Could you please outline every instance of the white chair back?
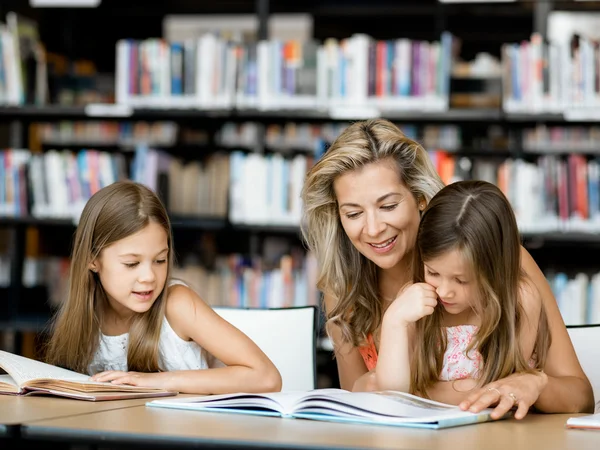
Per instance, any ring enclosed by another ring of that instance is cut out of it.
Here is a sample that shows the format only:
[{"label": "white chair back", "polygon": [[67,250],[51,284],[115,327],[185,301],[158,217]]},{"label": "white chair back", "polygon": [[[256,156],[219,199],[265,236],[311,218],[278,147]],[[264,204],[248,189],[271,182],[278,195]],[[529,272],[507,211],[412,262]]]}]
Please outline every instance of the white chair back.
[{"label": "white chair back", "polygon": [[253,308],[240,308],[218,307],[213,308],[218,314],[252,339],[271,360],[279,371],[282,377],[282,391],[300,391],[311,390],[316,387],[316,353],[317,327],[317,308],[313,306],[300,307],[263,309]]},{"label": "white chair back", "polygon": [[589,325],[585,326],[568,326],[567,329],[574,347],[580,363],[592,386],[596,405],[596,411],[600,411],[600,325]]}]

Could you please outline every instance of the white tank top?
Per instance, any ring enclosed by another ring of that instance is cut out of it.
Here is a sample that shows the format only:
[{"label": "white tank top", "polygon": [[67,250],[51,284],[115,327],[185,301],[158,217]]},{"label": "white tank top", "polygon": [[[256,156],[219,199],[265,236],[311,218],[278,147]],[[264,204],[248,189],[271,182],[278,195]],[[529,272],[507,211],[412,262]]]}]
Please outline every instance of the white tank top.
[{"label": "white tank top", "polygon": [[[208,355],[206,351],[193,341],[186,341],[180,338],[170,325],[165,316],[162,324],[159,342],[159,365],[165,371],[188,370],[208,369]],[[99,344],[92,361],[88,368],[88,374],[93,375],[106,370],[127,371],[127,353],[129,333],[116,336],[110,336],[100,333]],[[173,279],[168,285],[179,284],[185,284]]]}]

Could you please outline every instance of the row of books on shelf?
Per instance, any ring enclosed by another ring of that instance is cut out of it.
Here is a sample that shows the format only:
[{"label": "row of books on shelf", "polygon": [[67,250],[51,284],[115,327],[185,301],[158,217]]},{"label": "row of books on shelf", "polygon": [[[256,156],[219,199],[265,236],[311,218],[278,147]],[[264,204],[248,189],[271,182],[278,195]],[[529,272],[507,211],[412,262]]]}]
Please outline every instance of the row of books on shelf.
[{"label": "row of books on shelf", "polygon": [[[317,266],[314,256],[309,252],[302,254],[291,252],[274,257],[269,256],[246,258],[238,254],[217,256],[213,269],[208,269],[191,257],[173,269],[173,276],[184,281],[212,306],[251,307],[259,308],[319,305],[320,297],[316,288]],[[546,275],[566,325],[600,324],[600,272],[590,274],[581,272],[571,277],[562,272],[547,272]],[[68,288],[67,282],[70,266],[69,258],[46,256],[44,257],[25,257],[22,279],[24,287],[47,286],[49,304],[53,309],[64,299]],[[10,283],[10,259],[3,255],[0,259],[0,287],[8,287]]]},{"label": "row of books on shelf", "polygon": [[[213,153],[203,160],[186,161],[162,151],[143,146],[137,146],[129,165],[123,153],[111,153],[94,150],[49,150],[43,153],[34,153],[20,149],[0,150],[0,210],[3,216],[24,216],[78,219],[81,210],[90,196],[102,187],[120,179],[130,178],[145,184],[160,195],[171,213],[185,216],[228,219],[232,224],[267,226],[300,226],[302,212],[301,191],[306,173],[316,160],[312,155],[298,154],[287,157],[279,153],[261,154],[237,151]],[[481,179],[497,184],[503,191],[513,206],[521,231],[530,233],[565,231],[596,232],[600,230],[600,158],[574,154],[563,157],[556,155],[542,155],[534,162],[512,158],[467,157],[440,150],[431,150],[428,154],[445,184],[462,179]]]},{"label": "row of books on shelf", "polygon": [[532,128],[524,128],[522,138],[522,145],[524,150],[538,153],[567,152],[575,152],[600,153],[600,127],[595,125],[589,126],[572,126],[568,127],[560,126],[549,126],[545,124],[539,124]]},{"label": "row of books on shelf", "polygon": [[42,123],[37,124],[39,140],[44,144],[57,146],[62,145],[79,145],[83,147],[97,145],[108,145],[132,147],[140,143],[155,146],[166,146],[171,147],[177,143],[179,126],[174,122],[168,121],[149,122],[139,121],[134,122],[126,121],[91,121],[65,121]]},{"label": "row of books on shelf", "polygon": [[[179,144],[185,146],[207,146],[211,143],[208,130],[185,127],[171,121],[148,122],[144,121],[66,121],[42,122],[37,125],[39,141],[47,146],[118,146],[130,148],[142,143],[154,147],[172,147]],[[254,149],[262,146],[275,151],[303,151],[315,153],[321,153],[351,122],[333,122],[317,123],[293,122],[263,124],[256,122],[238,122],[226,121],[214,132],[214,144],[221,147]],[[450,150],[460,149],[462,144],[462,129],[456,125],[420,125],[398,124],[407,136],[420,142],[427,148],[442,148]]]},{"label": "row of books on shelf", "polygon": [[503,107],[506,112],[529,113],[551,113],[562,112],[569,115],[598,117],[600,110],[600,63],[599,40],[579,35],[574,36],[572,42],[559,42],[545,41],[539,33],[533,33],[531,39],[518,43],[507,43],[502,46],[503,84]]},{"label": "row of books on shelf", "polygon": [[[130,122],[100,121],[61,121],[38,123],[38,139],[47,146],[76,146],[112,145],[132,148],[141,143],[155,147],[191,146],[195,145],[209,147],[211,143],[224,148],[267,149],[284,153],[292,151],[304,151],[320,155],[350,123],[345,121],[337,122],[311,123],[293,121],[267,124],[252,121],[242,122],[225,121],[216,131],[212,142],[207,130],[185,127],[170,121],[147,122],[143,121]],[[427,149],[441,149],[466,153],[464,143],[470,149],[477,148],[509,151],[516,146],[518,135],[490,126],[487,133],[477,138],[477,142],[463,142],[464,128],[455,124],[433,125],[418,125],[407,123],[397,123],[405,135],[419,142]],[[600,153],[600,127],[595,125],[583,126],[553,126],[545,124],[539,124],[534,127],[526,127],[522,129],[521,146],[525,152],[542,153],[562,153],[573,152]]]},{"label": "row of books on shelf", "polygon": [[499,186],[509,200],[516,216],[520,231],[524,233],[569,232],[581,232],[590,233],[600,231],[600,158],[594,157],[588,159],[582,154],[570,154],[564,157],[553,155],[541,155],[534,163],[518,158],[503,158],[499,159],[459,157],[443,151],[429,151],[437,170],[445,184],[464,179],[478,179],[488,181]]},{"label": "row of books on shelf", "polygon": [[579,273],[570,279],[565,273],[560,272],[558,273],[549,273],[545,275],[550,284],[562,315],[566,325],[575,325],[600,324],[600,273],[595,273],[591,275],[584,273]]},{"label": "row of books on shelf", "polygon": [[[263,124],[256,122],[225,122],[215,135],[215,143],[220,146],[232,148],[238,147],[247,148],[255,148],[262,144],[262,136],[264,136],[264,144],[267,148],[279,151],[296,150],[304,150],[318,154],[338,137],[340,133],[352,123],[348,122],[329,122],[317,124],[305,123],[299,123],[290,121],[283,124],[269,124],[263,129]],[[462,129],[456,125],[429,125],[419,126],[411,124],[397,123],[405,135],[421,143],[426,148],[443,148],[449,150],[459,150],[462,145]]]},{"label": "row of books on shelf", "polygon": [[153,149],[143,145],[137,145],[130,167],[130,178],[144,184],[159,194],[171,214],[177,214],[185,216],[197,216],[219,218],[227,218],[232,169],[230,165],[232,159],[228,153],[218,152],[213,153],[201,160],[195,160],[187,161],[176,157],[162,150]]},{"label": "row of books on shelf", "polygon": [[376,40],[366,34],[356,34],[344,39],[327,38],[323,42],[273,39],[247,42],[232,41],[211,32],[183,42],[170,42],[157,38],[143,40],[123,39],[116,43],[116,71],[115,90],[117,103],[138,107],[189,108],[219,108],[298,109],[333,108],[339,114],[345,114],[344,107],[442,111],[448,109],[449,85],[451,66],[452,35],[444,31],[439,41],[430,42],[405,39]]},{"label": "row of books on shelf", "polygon": [[[214,266],[210,270],[195,261],[193,256],[174,268],[172,276],[183,281],[193,289],[208,303],[214,306],[226,306],[267,308],[318,305],[319,295],[316,286],[317,267],[315,258],[310,252],[299,254],[291,252],[274,258],[267,256],[248,258],[239,254],[223,255],[217,256]],[[40,299],[41,303],[47,302],[51,309],[57,307],[68,293],[68,281],[70,262],[68,258],[52,256],[25,257],[22,278],[23,287],[46,286],[49,299]],[[0,260],[0,287],[8,287],[10,283],[10,260],[3,256]]]},{"label": "row of books on shelf", "polygon": [[11,217],[59,218],[72,220],[76,223],[87,200],[100,189],[119,180],[130,179],[143,183],[160,194],[172,214],[225,218],[227,213],[229,178],[229,155],[220,153],[211,154],[205,161],[193,161],[187,162],[161,151],[138,145],[129,164],[123,153],[113,153],[95,150],[51,150],[41,153],[35,153],[22,149],[0,150],[0,215]]},{"label": "row of books on shelf", "polygon": [[202,161],[185,161],[163,151],[141,145],[136,148],[129,166],[123,154],[94,150],[49,150],[43,153],[34,153],[21,149],[0,150],[0,215],[15,217],[30,215],[39,218],[66,218],[77,222],[85,203],[98,190],[118,180],[129,178],[142,183],[159,194],[172,214],[220,218],[229,218],[231,223],[254,225],[274,224],[287,226],[300,224],[302,208],[300,194],[306,172],[313,161],[313,157],[299,154],[287,159],[279,153],[263,155],[238,151],[213,153]]}]

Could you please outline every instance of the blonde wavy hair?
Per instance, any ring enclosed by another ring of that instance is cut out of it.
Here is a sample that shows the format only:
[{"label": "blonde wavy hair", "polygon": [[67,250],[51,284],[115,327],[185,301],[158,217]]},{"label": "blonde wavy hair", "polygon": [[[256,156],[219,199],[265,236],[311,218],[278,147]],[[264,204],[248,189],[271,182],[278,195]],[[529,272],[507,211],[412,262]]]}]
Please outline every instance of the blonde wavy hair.
[{"label": "blonde wavy hair", "polygon": [[[169,280],[173,264],[172,238],[170,222],[165,207],[157,196],[148,188],[141,184],[126,180],[117,182],[101,189],[91,197],[84,208],[76,231],[71,259],[68,296],[61,305],[54,319],[45,353],[45,362],[82,373],[86,373],[99,343],[99,339],[104,310],[108,301],[97,274],[90,271],[90,264],[99,257],[103,249],[142,230],[151,222],[159,224],[167,232],[168,242],[167,280]],[[159,364],[158,345],[162,323],[165,313],[167,282],[163,290],[150,309],[145,313],[136,315],[130,328],[127,356],[128,371],[155,372],[160,370]]]},{"label": "blonde wavy hair", "polygon": [[[526,320],[520,300],[521,295],[529,289],[535,289],[521,267],[521,248],[518,227],[511,205],[498,187],[488,182],[473,180],[453,183],[445,187],[430,201],[421,218],[414,254],[414,282],[425,282],[424,263],[453,250],[459,251],[473,270],[475,282],[479,291],[471,306],[481,323],[465,354],[474,348],[481,354],[483,361],[478,382],[480,386],[505,377],[515,372],[527,372],[533,370],[523,356],[520,345],[522,322]],[[441,326],[443,309],[436,308],[433,313],[416,322],[414,341],[415,345],[411,363],[411,392],[426,396],[427,389],[438,381],[443,365],[443,358],[447,343],[446,335]],[[535,368],[543,368],[551,341],[550,331],[544,309],[542,305],[534,351]]]},{"label": "blonde wavy hair", "polygon": [[302,192],[304,215],[302,225],[302,233],[307,246],[316,256],[319,268],[317,287],[323,292],[336,298],[336,306],[327,313],[327,326],[334,324],[340,328],[344,340],[356,346],[363,344],[368,334],[376,332],[381,324],[383,308],[378,292],[377,266],[358,251],[347,237],[341,223],[333,184],[338,177],[350,171],[358,170],[371,163],[391,159],[397,164],[400,180],[417,199],[424,198],[428,201],[444,186],[427,153],[421,145],[404,135],[397,126],[385,119],[375,119],[353,123],[344,130],[324,155],[307,174]]}]

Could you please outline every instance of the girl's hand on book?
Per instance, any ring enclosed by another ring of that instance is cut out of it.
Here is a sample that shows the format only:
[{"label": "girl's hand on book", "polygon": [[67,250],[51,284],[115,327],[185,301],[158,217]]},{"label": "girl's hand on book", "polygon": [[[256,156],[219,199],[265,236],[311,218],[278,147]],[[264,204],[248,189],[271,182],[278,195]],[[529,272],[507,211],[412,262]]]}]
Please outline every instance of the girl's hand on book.
[{"label": "girl's hand on book", "polygon": [[517,408],[514,417],[517,419],[521,419],[526,416],[530,408],[537,400],[547,383],[547,376],[542,372],[538,373],[517,373],[500,380],[491,383],[475,391],[464,400],[459,406],[462,410],[468,410],[472,412],[478,412],[493,405],[496,405],[491,415],[492,419],[498,419],[505,415],[511,408]]},{"label": "girl's hand on book", "polygon": [[414,283],[402,291],[389,307],[385,314],[384,320],[391,321],[391,325],[400,326],[406,326],[418,320],[427,315],[432,314],[437,304],[437,293],[434,287],[426,283]]},{"label": "girl's hand on book", "polygon": [[107,371],[96,374],[90,378],[94,381],[103,382],[108,382],[115,384],[129,385],[143,387],[158,388],[167,389],[167,382],[168,372],[150,373],[115,371]]}]

